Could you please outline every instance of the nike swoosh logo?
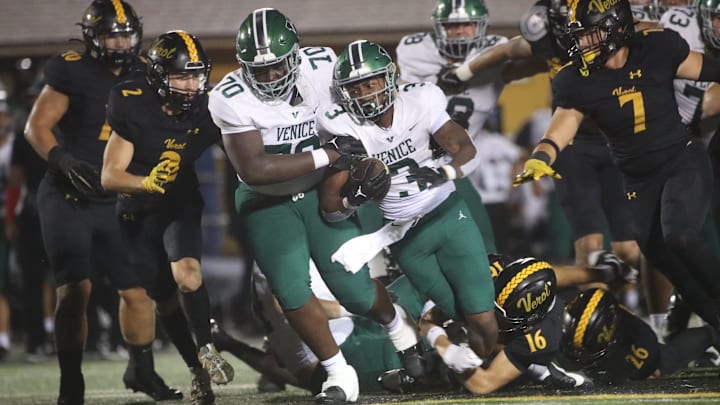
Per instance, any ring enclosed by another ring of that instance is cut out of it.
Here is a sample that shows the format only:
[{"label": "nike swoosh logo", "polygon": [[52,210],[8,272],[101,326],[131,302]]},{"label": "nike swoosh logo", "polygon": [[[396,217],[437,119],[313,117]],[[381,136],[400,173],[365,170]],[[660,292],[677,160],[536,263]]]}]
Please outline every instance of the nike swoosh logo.
[{"label": "nike swoosh logo", "polygon": [[410,132],[414,130],[414,128],[418,125],[417,121],[415,124],[411,126],[408,130]]}]

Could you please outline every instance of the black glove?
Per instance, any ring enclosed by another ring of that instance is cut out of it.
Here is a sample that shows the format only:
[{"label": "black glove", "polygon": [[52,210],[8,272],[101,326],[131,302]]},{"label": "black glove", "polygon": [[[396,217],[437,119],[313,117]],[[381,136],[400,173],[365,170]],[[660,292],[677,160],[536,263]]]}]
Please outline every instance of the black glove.
[{"label": "black glove", "polygon": [[104,193],[101,183],[99,170],[88,163],[75,158],[69,153],[65,151],[59,146],[54,146],[48,153],[48,164],[61,172],[81,195],[90,196],[97,196]]},{"label": "black glove", "polygon": [[350,168],[350,172],[348,180],[343,189],[343,195],[351,205],[356,206],[370,202],[376,202],[382,199],[387,193],[390,187],[391,177],[389,173],[383,170],[378,174],[374,176],[371,175],[373,167],[366,167],[363,174],[359,165],[352,164]]},{"label": "black glove", "polygon": [[438,74],[436,85],[442,89],[445,94],[458,94],[464,92],[468,86],[466,82],[461,81],[455,73],[455,66],[444,66]]},{"label": "black glove", "polygon": [[449,180],[444,170],[428,167],[414,167],[409,169],[409,174],[413,176],[414,180],[423,185],[423,184],[430,188],[436,187]]},{"label": "black glove", "polygon": [[367,153],[361,141],[351,136],[335,136],[326,144],[323,146],[338,152],[341,156],[336,161],[330,164],[330,166],[340,170],[346,170],[350,168],[353,161],[367,157]]}]

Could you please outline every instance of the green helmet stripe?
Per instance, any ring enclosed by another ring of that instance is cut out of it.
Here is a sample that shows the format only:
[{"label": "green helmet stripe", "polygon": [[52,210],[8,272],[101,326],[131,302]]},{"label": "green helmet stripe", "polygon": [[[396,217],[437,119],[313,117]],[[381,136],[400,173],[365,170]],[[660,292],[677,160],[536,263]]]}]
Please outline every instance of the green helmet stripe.
[{"label": "green helmet stripe", "polygon": [[465,7],[465,0],[455,0],[452,12],[456,12],[459,10],[463,10]]}]

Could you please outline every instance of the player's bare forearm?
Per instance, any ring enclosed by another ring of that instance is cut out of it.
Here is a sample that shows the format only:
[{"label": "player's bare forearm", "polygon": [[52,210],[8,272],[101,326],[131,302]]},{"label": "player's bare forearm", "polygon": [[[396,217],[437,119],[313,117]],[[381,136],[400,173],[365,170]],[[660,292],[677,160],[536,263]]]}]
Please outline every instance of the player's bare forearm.
[{"label": "player's bare forearm", "polygon": [[492,48],[487,51],[480,54],[472,59],[469,66],[472,73],[474,74],[495,66],[507,61],[512,60],[528,58],[532,57],[532,51],[530,45],[525,39],[520,36],[516,36],[505,43]]},{"label": "player's bare forearm", "polygon": [[703,96],[702,105],[702,111],[703,117],[709,117],[714,116],[720,114],[720,84],[716,83],[712,83],[705,92]]},{"label": "player's bare forearm", "polygon": [[500,351],[493,359],[489,367],[486,369],[479,367],[470,372],[460,376],[464,386],[467,390],[476,395],[482,395],[494,392],[521,376],[522,372],[509,360],[504,351]]},{"label": "player's bare forearm", "polygon": [[349,172],[345,170],[340,171],[331,169],[322,183],[320,190],[320,202],[322,211],[330,213],[346,210],[342,203],[342,187],[347,182]]},{"label": "player's bare forearm", "polygon": [[474,158],[477,152],[474,144],[465,130],[451,119],[442,126],[438,130],[433,136],[439,145],[443,147],[452,157],[451,164],[456,172],[458,177],[468,174],[463,171],[463,166]]},{"label": "player's bare forearm", "polygon": [[33,148],[43,159],[47,160],[49,151],[58,144],[57,140],[52,131],[67,111],[69,107],[69,97],[66,95],[55,90],[51,87],[46,85],[41,92],[36,101],[29,115],[24,133],[25,137]]},{"label": "player's bare forearm", "polygon": [[544,152],[551,158],[548,164],[552,164],[557,158],[557,154],[563,150],[568,145],[575,135],[583,119],[583,114],[575,109],[564,108],[558,107],[553,114],[550,124],[545,134],[542,139],[550,141],[551,142],[542,142],[537,145],[533,151],[533,154],[537,152]]},{"label": "player's bare forearm", "polygon": [[109,191],[132,193],[139,193],[144,191],[142,184],[144,177],[131,174],[126,171],[134,154],[134,145],[114,132],[112,132],[105,148],[101,173],[101,183],[103,188]]}]

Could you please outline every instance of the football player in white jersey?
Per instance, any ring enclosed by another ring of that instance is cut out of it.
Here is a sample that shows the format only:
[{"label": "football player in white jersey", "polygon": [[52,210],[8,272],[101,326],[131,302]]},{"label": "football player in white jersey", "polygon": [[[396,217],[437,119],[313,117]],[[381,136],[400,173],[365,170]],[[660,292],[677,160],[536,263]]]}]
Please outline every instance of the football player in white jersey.
[{"label": "football player in white jersey", "polygon": [[[495,35],[486,35],[488,20],[488,10],[483,0],[437,0],[432,16],[434,27],[434,33],[424,32],[407,35],[401,39],[396,50],[401,79],[407,82],[426,82],[437,83],[445,92],[447,99],[446,109],[451,118],[466,129],[473,139],[479,136],[484,123],[495,106],[506,82],[505,70],[503,65],[476,75],[468,82],[445,80],[462,63],[495,46],[507,42],[507,38]],[[478,193],[467,179],[460,179],[455,182],[459,193],[469,206],[471,215],[479,226],[487,249],[492,252],[496,251],[493,232],[487,213]]]},{"label": "football player in white jersey", "polygon": [[[278,10],[264,8],[253,11],[242,23],[237,35],[236,52],[241,68],[228,74],[211,94],[209,105],[213,119],[221,130],[226,151],[241,181],[236,192],[236,204],[253,258],[267,278],[289,322],[317,356],[328,373],[316,402],[326,404],[354,402],[358,395],[357,374],[347,363],[330,333],[325,315],[310,288],[309,259],[313,259],[332,292],[350,312],[367,317],[383,325],[406,366],[418,376],[423,373],[416,347],[418,340],[416,329],[399,306],[394,306],[382,284],[371,280],[366,265],[357,273],[347,273],[341,265],[331,262],[330,255],[345,241],[359,234],[358,224],[348,221],[337,224],[327,224],[319,214],[316,186],[321,180],[326,166],[339,155],[321,146],[316,129],[316,115],[330,99],[331,69],[336,58],[332,49],[322,47],[300,48],[297,33],[291,21]],[[332,143],[340,150],[343,145]]]},{"label": "football player in white jersey", "polygon": [[[343,170],[330,174],[324,184],[321,204],[324,217],[330,221],[340,221],[352,215],[357,206],[380,199],[379,205],[388,223],[377,232],[348,241],[332,256],[351,272],[387,245],[410,281],[421,295],[426,295],[450,316],[468,322],[470,348],[479,356],[486,358],[496,341],[498,328],[493,311],[494,289],[482,238],[465,202],[455,191],[454,179],[462,177],[474,169],[476,149],[466,131],[451,119],[445,110],[446,100],[441,90],[431,83],[425,82],[396,85],[397,70],[386,50],[374,43],[360,40],[348,45],[340,55],[334,69],[334,87],[342,101],[319,116],[319,125],[323,136],[349,136],[360,140],[370,156],[382,160],[388,167],[392,180],[388,191],[384,197],[368,193],[366,197],[359,192],[367,191],[365,184],[357,183]],[[447,150],[451,157],[448,163],[433,158],[431,139]]]}]

